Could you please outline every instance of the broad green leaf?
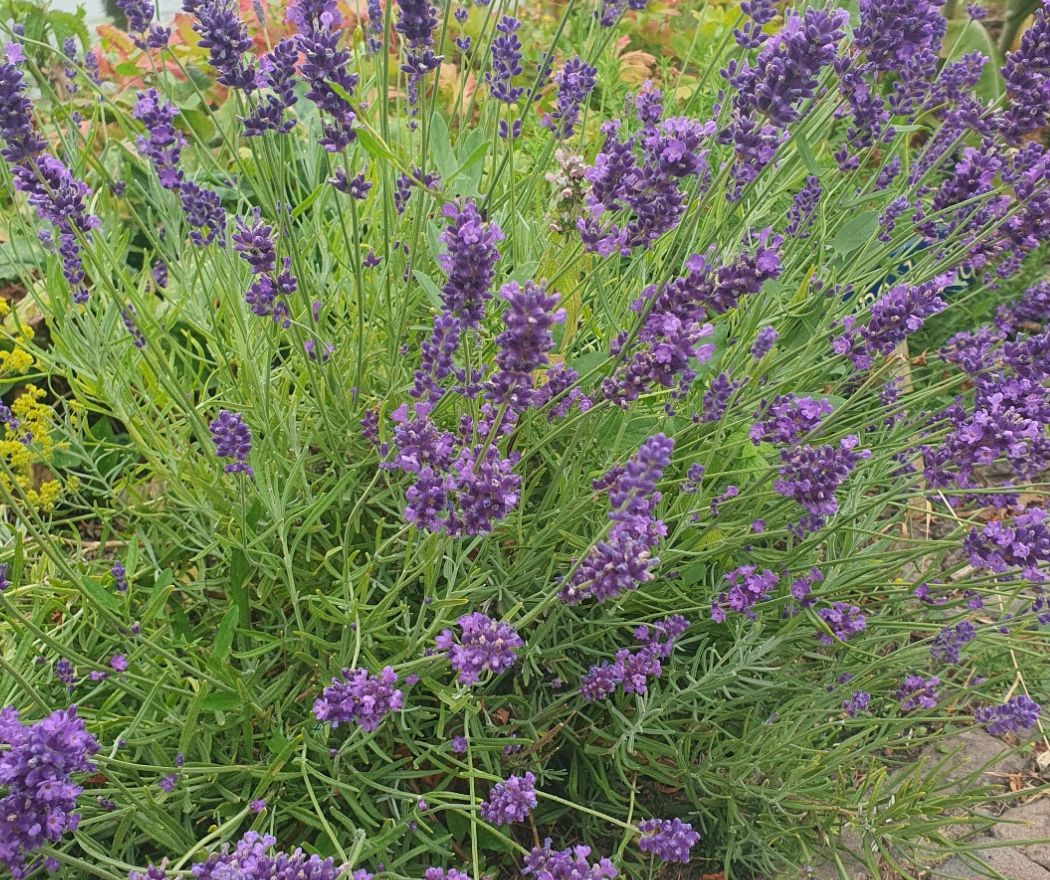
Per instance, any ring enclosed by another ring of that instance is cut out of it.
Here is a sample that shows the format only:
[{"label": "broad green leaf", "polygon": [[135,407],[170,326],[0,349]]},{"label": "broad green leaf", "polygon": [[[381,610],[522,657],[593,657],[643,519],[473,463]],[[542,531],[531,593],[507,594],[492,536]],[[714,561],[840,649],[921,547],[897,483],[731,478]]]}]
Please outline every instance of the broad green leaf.
[{"label": "broad green leaf", "polygon": [[859,214],[847,222],[838,232],[831,241],[830,246],[837,254],[845,256],[867,243],[872,237],[878,225],[879,213],[875,211],[869,211]]}]

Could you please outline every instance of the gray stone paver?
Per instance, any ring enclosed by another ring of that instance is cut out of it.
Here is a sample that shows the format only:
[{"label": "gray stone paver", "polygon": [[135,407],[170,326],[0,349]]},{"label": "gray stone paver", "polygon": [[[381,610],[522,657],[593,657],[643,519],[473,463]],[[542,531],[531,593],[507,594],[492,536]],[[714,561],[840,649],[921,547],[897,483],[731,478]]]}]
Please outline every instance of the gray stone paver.
[{"label": "gray stone paver", "polygon": [[999,822],[992,830],[993,837],[1003,841],[1017,841],[1021,852],[1029,859],[1050,871],[1050,843],[1023,843],[1023,841],[1041,838],[1050,840],[1050,798],[1044,798],[1011,808],[1002,815]]},{"label": "gray stone paver", "polygon": [[[918,869],[925,868],[928,880],[987,880],[1001,876],[1007,880],[1050,880],[1050,842],[1025,842],[1042,839],[1050,840],[1050,796],[1027,802],[1016,804],[1005,811],[994,825],[973,842],[972,858],[955,857],[939,866],[914,866]],[[1001,740],[991,736],[978,727],[959,732],[949,743],[936,748],[928,746],[919,757],[929,768],[954,755],[940,766],[946,780],[957,785],[1005,785],[1005,776],[1027,769],[1028,761]],[[854,860],[842,854],[850,880],[883,880],[871,876]],[[819,880],[840,880],[838,870],[830,864],[824,864],[812,875]],[[858,845],[860,839],[846,831],[842,840]],[[976,859],[987,864],[987,869],[974,864]]]}]

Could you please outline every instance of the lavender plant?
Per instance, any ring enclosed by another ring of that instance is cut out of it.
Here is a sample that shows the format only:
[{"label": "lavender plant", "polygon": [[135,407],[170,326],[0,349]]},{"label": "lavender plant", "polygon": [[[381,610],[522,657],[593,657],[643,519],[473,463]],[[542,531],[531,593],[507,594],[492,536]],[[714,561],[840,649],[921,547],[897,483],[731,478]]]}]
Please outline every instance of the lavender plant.
[{"label": "lavender plant", "polygon": [[[1006,59],[956,51],[978,21],[945,19],[938,2],[864,0],[857,11],[746,1],[702,39],[711,46],[632,84],[618,78],[618,46],[670,14],[637,0],[555,4],[556,20],[506,3],[370,2],[353,23],[333,0],[293,0],[285,14],[259,3],[254,24],[227,0],[186,0],[181,33],[146,2],[123,4],[143,81],[130,91],[96,76],[100,58],[19,21],[9,23],[0,86],[5,267],[23,297],[5,309],[0,492],[3,496],[0,757],[0,862],[12,875],[123,878],[645,878],[678,869],[733,878],[805,876],[849,829],[861,836],[866,867],[924,871],[956,846],[948,831],[992,796],[911,761],[919,748],[975,726],[1011,745],[1041,726],[1040,642],[1050,621],[1050,540],[1041,480],[1050,462],[1050,315],[1041,244],[1050,232],[1050,150],[1040,138],[1046,118],[1047,8]],[[175,51],[175,33],[196,34],[195,55]]]}]

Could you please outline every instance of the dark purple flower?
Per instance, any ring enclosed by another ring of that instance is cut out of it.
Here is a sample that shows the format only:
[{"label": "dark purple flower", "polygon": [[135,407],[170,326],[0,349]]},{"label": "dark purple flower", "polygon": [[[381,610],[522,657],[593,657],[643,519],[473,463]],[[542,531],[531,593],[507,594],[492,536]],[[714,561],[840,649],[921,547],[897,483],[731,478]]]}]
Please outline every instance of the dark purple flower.
[{"label": "dark purple flower", "polygon": [[497,783],[490,791],[488,798],[480,803],[480,814],[482,819],[490,824],[501,825],[524,821],[537,805],[537,797],[534,789],[535,777],[531,772],[527,772],[522,776],[511,776],[503,782]]},{"label": "dark purple flower", "polygon": [[820,180],[811,174],[807,179],[806,183],[793,198],[788,214],[788,224],[784,231],[785,236],[804,238],[808,237],[808,228],[811,224],[823,190]]},{"label": "dark purple flower", "polygon": [[728,590],[719,594],[712,603],[711,618],[716,622],[723,622],[726,618],[725,608],[743,614],[750,619],[754,619],[755,615],[753,608],[759,602],[769,597],[779,582],[778,576],[768,569],[759,572],[755,564],[747,564],[723,575],[730,585]]},{"label": "dark purple flower", "polygon": [[737,163],[733,175],[739,184],[749,182],[772,157],[784,128],[799,119],[802,102],[815,95],[822,69],[831,63],[849,17],[843,10],[827,11],[810,7],[801,15],[789,9],[782,28],[765,42],[753,63],[731,61],[722,74],[737,93],[732,102],[732,120],[720,138],[736,147]]},{"label": "dark purple flower", "polygon": [[92,772],[94,766],[89,759],[100,748],[78,716],[75,706],[53,712],[50,716],[29,724],[23,723],[15,707],[7,706],[0,714],[0,782],[6,793],[0,801],[0,861],[16,879],[25,877],[39,865],[33,854],[42,847],[59,841],[64,834],[76,830],[81,816],[76,811],[76,801],[83,788],[72,781],[72,774]]},{"label": "dark purple flower", "polygon": [[149,48],[165,48],[170,40],[171,29],[162,27],[154,23],[155,11],[155,5],[149,0],[115,0],[116,7],[126,18],[129,32],[135,45],[144,51]]},{"label": "dark purple flower", "polygon": [[544,123],[558,139],[565,139],[573,136],[581,108],[587,100],[593,90],[596,80],[597,69],[585,62],[577,55],[567,61],[562,69],[553,76],[558,88],[555,110],[545,118]]},{"label": "dark purple flower", "polygon": [[802,445],[781,451],[780,478],[774,481],[774,489],[783,496],[794,499],[807,510],[809,515],[801,520],[800,527],[806,531],[813,531],[820,527],[826,518],[837,512],[838,508],[836,490],[845,480],[859,461],[870,457],[870,450],[854,451],[859,443],[857,436],[851,435],[841,440],[838,448],[830,445],[814,446]]},{"label": "dark purple flower", "polygon": [[875,72],[899,72],[908,60],[918,54],[937,55],[948,24],[941,9],[944,0],[860,0],[860,25],[854,33],[854,44],[863,52],[866,65]]},{"label": "dark purple flower", "polygon": [[346,148],[356,136],[354,126],[357,116],[347,97],[352,97],[358,81],[357,75],[349,73],[350,54],[345,48],[339,49],[340,32],[326,27],[298,33],[297,45],[304,57],[299,71],[308,86],[306,97],[316,105],[325,118],[319,143],[328,152],[338,152]]},{"label": "dark purple flower", "polygon": [[919,285],[902,284],[893,287],[871,306],[871,317],[866,325],[860,327],[852,317],[847,317],[842,324],[843,334],[833,341],[834,353],[849,357],[856,369],[861,371],[871,369],[875,355],[888,355],[900,343],[922,326],[926,318],[948,307],[940,295],[953,279],[947,275],[943,275]]},{"label": "dark purple flower", "polygon": [[756,361],[760,360],[771,351],[778,337],[778,332],[774,327],[767,325],[760,329],[751,348],[751,355]]},{"label": "dark purple flower", "polygon": [[1033,23],[1022,33],[1019,48],[1007,54],[1002,69],[1009,101],[1004,117],[1005,127],[1011,137],[1018,140],[1024,135],[1050,125],[1050,16],[1047,5],[1043,3],[1036,9]]},{"label": "dark purple flower", "polygon": [[34,129],[32,118],[32,103],[26,95],[27,85],[22,73],[12,60],[0,63],[0,137],[5,141],[5,146],[0,155],[12,164],[25,162],[42,153],[46,145]]},{"label": "dark purple flower", "polygon": [[500,295],[508,304],[502,315],[506,330],[497,336],[495,342],[498,348],[496,356],[497,369],[491,377],[488,392],[495,401],[508,404],[515,409],[524,409],[537,402],[541,402],[544,395],[533,392],[533,372],[548,363],[547,356],[554,344],[551,329],[554,324],[564,321],[566,311],[555,308],[560,300],[557,294],[548,294],[544,285],[528,281],[523,288],[515,282],[509,282],[501,288]]},{"label": "dark purple flower", "polygon": [[512,84],[513,78],[522,73],[522,45],[517,33],[521,23],[511,16],[502,16],[495,28],[497,34],[491,42],[492,70],[484,75],[494,99],[512,105],[524,94],[524,88]]},{"label": "dark purple flower", "polygon": [[130,303],[121,308],[120,312],[123,325],[130,336],[135,347],[141,349],[145,348],[146,344],[146,338],[134,320],[134,310]]},{"label": "dark purple flower", "polygon": [[70,661],[65,658],[59,658],[55,663],[53,669],[54,678],[66,685],[68,691],[72,691],[77,679],[75,669]]},{"label": "dark purple flower", "polygon": [[274,45],[272,49],[263,56],[259,64],[259,77],[262,85],[269,89],[270,94],[258,98],[250,114],[242,119],[245,137],[257,137],[268,131],[284,134],[291,130],[296,124],[295,116],[285,119],[285,111],[291,108],[297,101],[295,89],[299,47],[296,38],[286,37]]},{"label": "dark purple flower", "polygon": [[495,274],[495,265],[500,256],[496,244],[503,239],[503,233],[497,224],[483,220],[474,201],[468,200],[461,206],[447,204],[443,209],[443,214],[450,222],[440,235],[440,240],[446,245],[446,252],[437,259],[448,279],[442,288],[442,298],[447,309],[468,327],[476,327],[483,317],[485,303],[491,296],[490,290]]},{"label": "dark purple flower", "polygon": [[934,638],[930,648],[931,660],[936,663],[955,664],[959,663],[962,646],[971,640],[976,636],[976,629],[970,621],[962,621],[954,626],[947,626],[940,630]]},{"label": "dark purple flower", "polygon": [[253,477],[253,470],[246,460],[251,451],[252,440],[251,433],[240,414],[221,409],[218,415],[209,425],[212,438],[216,448],[216,454],[221,458],[228,458],[234,460],[223,468],[226,473],[243,473]]},{"label": "dark purple flower", "polygon": [[252,48],[252,41],[231,0],[184,0],[184,10],[196,16],[197,20],[191,27],[200,35],[199,47],[209,50],[209,63],[218,72],[217,81],[224,85],[250,93],[258,87],[258,71],[254,59],[250,54],[245,58]]},{"label": "dark purple flower", "polygon": [[[835,602],[831,607],[822,609],[818,612],[818,616],[824,621],[831,630],[835,638],[843,642],[866,629],[867,623],[866,617],[857,606],[853,606],[840,602]],[[818,637],[822,644],[829,645],[835,644],[833,638],[822,632],[818,632]]]},{"label": "dark purple flower", "polygon": [[313,708],[314,715],[320,721],[329,723],[335,729],[341,724],[357,723],[365,733],[375,730],[386,715],[402,708],[403,704],[402,692],[394,687],[399,678],[391,667],[385,667],[378,675],[372,676],[364,669],[343,669],[339,676],[333,678],[331,684],[315,702]]},{"label": "dark purple flower", "polygon": [[306,855],[300,848],[288,853],[282,852],[268,853],[276,844],[276,838],[249,830],[233,847],[225,843],[219,852],[210,854],[205,861],[193,865],[190,870],[193,880],[290,880],[335,880],[344,875],[343,868],[330,857],[322,859],[318,854]]},{"label": "dark purple flower", "polygon": [[276,253],[273,227],[260,221],[259,210],[255,209],[250,218],[250,222],[237,216],[235,223],[235,229],[231,237],[234,249],[249,265],[253,274],[257,275],[272,272],[276,266]]},{"label": "dark purple flower", "polygon": [[1037,724],[1041,707],[1026,695],[1018,695],[1011,698],[1001,705],[988,707],[978,707],[973,714],[977,723],[984,725],[990,734],[997,735],[1008,732],[1017,733]]},{"label": "dark purple flower", "polygon": [[226,224],[226,215],[218,195],[214,192],[203,188],[191,181],[183,181],[179,188],[180,201],[187,223],[191,226],[190,239],[196,246],[203,247],[218,239],[221,247]]},{"label": "dark purple flower", "polygon": [[424,880],[473,880],[469,874],[455,869],[444,869],[433,867],[429,867],[424,872]]},{"label": "dark purple flower", "polygon": [[750,19],[742,28],[734,29],[733,34],[737,43],[744,49],[754,49],[759,47],[766,41],[767,37],[761,26],[771,21],[776,15],[776,8],[773,0],[745,0],[740,5],[740,11]]},{"label": "dark purple flower", "polygon": [[794,444],[817,429],[824,417],[831,414],[832,408],[828,400],[787,394],[777,396],[767,408],[764,419],[759,420],[760,413],[755,413],[756,421],[751,427],[749,435],[753,443],[769,442],[781,444]]},{"label": "dark purple flower", "polygon": [[870,694],[863,691],[855,691],[843,704],[843,709],[849,717],[853,718],[859,714],[867,712],[870,702]]},{"label": "dark purple flower", "polygon": [[337,168],[333,176],[328,181],[337,191],[341,192],[358,201],[364,200],[372,187],[371,183],[367,181],[364,172],[361,173],[350,179],[343,168]]},{"label": "dark purple flower", "polygon": [[421,344],[421,363],[414,376],[413,385],[409,393],[414,398],[435,402],[444,394],[442,383],[454,372],[453,357],[461,339],[462,322],[451,313],[446,311],[435,317],[430,337]]},{"label": "dark purple flower", "polygon": [[591,852],[589,847],[580,845],[565,850],[552,850],[550,838],[545,838],[542,847],[534,847],[524,860],[522,874],[535,880],[614,880],[618,874],[610,859],[602,858],[597,863],[589,864],[587,860]]},{"label": "dark purple flower", "polygon": [[901,711],[906,713],[916,708],[933,709],[937,704],[939,697],[937,691],[940,681],[938,677],[934,676],[925,679],[920,675],[911,674],[906,677],[903,683],[897,691],[896,696],[901,703]]},{"label": "dark purple flower", "polygon": [[408,93],[412,113],[416,112],[419,84],[425,75],[439,66],[442,58],[434,54],[433,47],[433,33],[438,24],[437,9],[427,0],[398,0],[399,14],[394,26],[396,31],[403,37],[406,47],[406,60],[401,69],[409,76]]},{"label": "dark purple flower", "polygon": [[644,625],[637,628],[633,636],[642,646],[634,650],[622,649],[617,651],[614,662],[605,662],[593,666],[581,677],[580,688],[581,696],[588,701],[602,699],[612,694],[618,686],[622,686],[625,693],[646,694],[649,678],[659,678],[662,673],[661,660],[670,656],[676,641],[688,627],[688,621],[680,615],[673,615],[650,626]]},{"label": "dark purple flower", "polygon": [[57,232],[57,251],[62,261],[63,276],[70,285],[73,302],[84,303],[89,298],[81,249],[81,239],[89,238],[91,231],[100,225],[99,219],[87,211],[86,201],[91,192],[87,185],[73,176],[67,167],[58,159],[49,155],[40,155],[27,164],[13,166],[12,171],[15,190],[25,193],[29,204],[33,207],[38,217],[52,224]]},{"label": "dark purple flower", "polygon": [[649,819],[639,823],[638,828],[641,835],[638,847],[644,852],[651,853],[668,862],[688,863],[690,850],[700,839],[700,835],[692,829],[691,824],[682,822],[678,817],[670,820]]},{"label": "dark purple flower", "polygon": [[594,546],[578,566],[558,595],[572,605],[590,596],[602,602],[651,579],[651,570],[659,561],[651,556],[651,550],[666,533],[666,525],[655,517],[655,508],[661,496],[654,489],[670,461],[675,442],[661,434],[655,434],[642,443],[637,454],[625,465],[608,471],[596,484],[595,489],[608,489],[611,510],[608,515],[613,524],[606,539]]},{"label": "dark purple flower", "polygon": [[478,683],[483,672],[498,674],[510,668],[517,660],[516,650],[524,646],[524,642],[510,624],[495,620],[477,611],[458,618],[457,625],[460,631],[458,637],[449,629],[443,630],[436,639],[435,646],[438,651],[447,652],[451,667],[458,673],[457,679],[460,684],[471,685]]},{"label": "dark purple flower", "polygon": [[1050,575],[1041,567],[1050,562],[1050,531],[1046,524],[1046,511],[1039,508],[1032,508],[1014,517],[1012,525],[1000,520],[989,522],[978,532],[975,528],[965,539],[964,546],[972,566],[999,574],[1006,572],[1011,568],[1019,568],[1024,577],[1034,581],[1041,582],[1050,579]]},{"label": "dark purple flower", "polygon": [[706,422],[718,422],[726,412],[731,396],[743,385],[744,381],[733,382],[727,372],[722,372],[712,378],[709,388],[703,395],[702,404],[703,415],[702,420]]}]

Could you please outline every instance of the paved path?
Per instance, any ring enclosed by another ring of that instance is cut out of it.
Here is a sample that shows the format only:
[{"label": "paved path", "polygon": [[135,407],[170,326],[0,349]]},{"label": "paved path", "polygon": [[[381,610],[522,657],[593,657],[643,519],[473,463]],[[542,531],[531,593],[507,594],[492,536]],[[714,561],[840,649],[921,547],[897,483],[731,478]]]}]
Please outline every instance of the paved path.
[{"label": "paved path", "polygon": [[[973,849],[965,856],[954,857],[940,865],[914,866],[919,875],[932,880],[986,880],[1000,876],[1009,880],[1050,880],[1050,843],[1028,843],[1041,838],[1050,841],[1050,795],[1037,796],[1021,791],[1015,801],[999,814],[990,829],[967,831],[963,826],[955,836],[966,841]],[[1008,749],[1007,744],[978,728],[962,732],[935,751],[929,746],[920,758],[931,766],[956,749],[959,754],[943,767],[947,781],[974,785],[973,775],[983,768],[979,784],[992,784],[1005,791],[1010,777],[1036,770],[1035,760]],[[843,876],[835,865],[825,864],[814,873],[815,880],[898,880],[899,875],[891,872],[875,879],[856,859],[844,859],[847,873]],[[846,829],[840,838],[844,848],[856,852],[862,844],[859,834]],[[1044,781],[1050,781],[1050,767],[1043,771]],[[1030,777],[1025,784],[1033,784]]]}]

